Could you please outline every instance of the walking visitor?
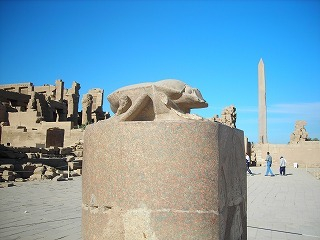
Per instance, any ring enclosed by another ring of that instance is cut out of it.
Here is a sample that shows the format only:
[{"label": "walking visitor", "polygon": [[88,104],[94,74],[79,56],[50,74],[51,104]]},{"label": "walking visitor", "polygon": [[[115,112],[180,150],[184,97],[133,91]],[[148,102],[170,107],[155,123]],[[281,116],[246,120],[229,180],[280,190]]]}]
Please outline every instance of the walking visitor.
[{"label": "walking visitor", "polygon": [[246,158],[247,172],[252,175],[253,175],[253,174],[249,167],[250,165],[250,158],[248,154],[246,152]]},{"label": "walking visitor", "polygon": [[264,160],[268,163],[266,163],[266,167],[267,167],[265,176],[269,176],[268,175],[270,172],[271,176],[275,176],[272,170],[271,169],[272,162],[272,158],[269,152],[267,152],[266,160]]},{"label": "walking visitor", "polygon": [[286,160],[282,155],[280,158],[280,175],[286,176],[285,175],[286,161]]}]

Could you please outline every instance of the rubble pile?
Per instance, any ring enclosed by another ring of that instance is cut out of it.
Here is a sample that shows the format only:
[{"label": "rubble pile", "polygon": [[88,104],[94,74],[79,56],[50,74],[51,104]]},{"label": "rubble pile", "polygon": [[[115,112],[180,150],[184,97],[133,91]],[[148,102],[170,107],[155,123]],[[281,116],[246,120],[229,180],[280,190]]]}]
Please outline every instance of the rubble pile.
[{"label": "rubble pile", "polygon": [[6,186],[11,186],[13,185],[8,183],[19,182],[41,180],[55,180],[59,181],[68,180],[68,178],[82,175],[83,142],[79,141],[74,146],[68,147],[52,147],[48,148],[26,147],[7,147],[3,145],[0,145],[0,177],[1,187]]}]

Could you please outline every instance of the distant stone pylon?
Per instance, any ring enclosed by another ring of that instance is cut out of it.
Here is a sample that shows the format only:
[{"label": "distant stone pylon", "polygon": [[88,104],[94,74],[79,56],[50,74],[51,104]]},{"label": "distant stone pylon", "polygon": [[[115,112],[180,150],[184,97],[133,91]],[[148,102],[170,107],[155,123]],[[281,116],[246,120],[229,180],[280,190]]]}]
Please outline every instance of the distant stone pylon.
[{"label": "distant stone pylon", "polygon": [[262,58],[261,58],[258,65],[258,98],[259,118],[259,123],[258,121],[259,129],[259,143],[266,143],[268,142],[267,137],[267,117],[266,96],[266,88],[265,79],[264,64]]}]

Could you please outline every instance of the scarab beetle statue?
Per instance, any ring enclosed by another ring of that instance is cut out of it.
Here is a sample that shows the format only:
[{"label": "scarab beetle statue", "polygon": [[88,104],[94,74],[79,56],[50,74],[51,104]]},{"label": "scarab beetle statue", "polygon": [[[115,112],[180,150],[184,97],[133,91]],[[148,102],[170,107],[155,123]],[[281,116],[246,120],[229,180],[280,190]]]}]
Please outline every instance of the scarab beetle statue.
[{"label": "scarab beetle statue", "polygon": [[201,117],[190,113],[190,109],[197,108],[204,108],[209,106],[203,98],[199,90],[191,87],[180,80],[171,79],[167,79],[152,83],[142,83],[128,86],[121,88],[110,94],[107,98],[110,103],[111,110],[116,114],[111,119],[122,121],[150,121],[165,120],[188,119],[202,119]]}]

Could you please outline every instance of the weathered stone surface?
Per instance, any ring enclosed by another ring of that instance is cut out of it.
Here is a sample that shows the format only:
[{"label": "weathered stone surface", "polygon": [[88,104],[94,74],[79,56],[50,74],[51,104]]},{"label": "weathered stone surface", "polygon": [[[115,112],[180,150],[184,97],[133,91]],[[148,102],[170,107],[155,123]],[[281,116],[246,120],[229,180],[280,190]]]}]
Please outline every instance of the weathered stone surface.
[{"label": "weathered stone surface", "polygon": [[10,171],[14,170],[14,165],[12,164],[4,164],[0,165],[0,172],[3,172],[5,170],[10,170]]},{"label": "weathered stone surface", "polygon": [[36,153],[40,152],[40,149],[35,147],[30,147],[30,153]]},{"label": "weathered stone surface", "polygon": [[13,175],[2,175],[2,178],[6,181],[14,181],[15,180],[15,176]]},{"label": "weathered stone surface", "polygon": [[91,117],[94,123],[100,120],[104,120],[105,118],[105,111],[104,113],[102,108],[103,104],[103,93],[104,93],[103,89],[96,88],[94,89],[90,89],[88,93],[92,96],[94,100],[92,104],[92,112]]},{"label": "weathered stone surface", "polygon": [[42,174],[38,172],[38,173],[33,174],[28,178],[31,180],[41,180],[45,179],[43,175],[44,174]]},{"label": "weathered stone surface", "polygon": [[71,173],[70,171],[70,176],[73,177],[79,176],[82,175],[76,172],[77,171],[72,171]]},{"label": "weathered stone surface", "polygon": [[5,170],[3,171],[3,175],[13,175],[13,171]]},{"label": "weathered stone surface", "polygon": [[57,177],[56,169],[52,167],[48,166],[46,166],[46,171],[44,173],[44,178],[49,179],[53,179],[56,175]]},{"label": "weathered stone surface", "polygon": [[49,150],[45,148],[41,148],[40,151],[40,153],[44,154],[48,154],[49,152]]},{"label": "weathered stone surface", "polygon": [[44,174],[45,179],[52,179],[56,176],[58,175],[54,172],[52,172],[46,171]]},{"label": "weathered stone surface", "polygon": [[76,150],[78,151],[74,151],[73,154],[77,157],[83,157],[83,150]]},{"label": "weathered stone surface", "polygon": [[74,126],[77,126],[78,124],[78,110],[79,98],[79,94],[80,84],[74,81],[72,84],[72,88],[71,88],[66,91],[65,98],[67,98],[68,106],[68,120],[72,121]]},{"label": "weathered stone surface", "polygon": [[36,166],[29,162],[27,163],[22,165],[22,170],[21,174],[23,178],[29,178],[33,173],[36,168]]},{"label": "weathered stone surface", "polygon": [[91,113],[92,115],[93,96],[90,94],[84,94],[82,100],[82,123],[83,125],[90,124],[92,122],[92,118]]},{"label": "weathered stone surface", "polygon": [[51,180],[60,181],[65,181],[68,179],[62,174],[57,176],[56,176]]},{"label": "weathered stone surface", "polygon": [[267,134],[267,118],[266,97],[266,87],[265,78],[264,63],[262,59],[260,59],[258,66],[258,107],[259,113],[258,117],[259,129],[259,138],[258,142],[263,144],[268,143]]},{"label": "weathered stone surface", "polygon": [[82,200],[82,227],[84,239],[108,239],[119,240],[128,239],[132,240],[141,239],[175,240],[186,239],[246,239],[246,167],[243,162],[244,157],[243,132],[212,121],[160,121],[116,122],[108,120],[99,122],[88,127],[85,134]]},{"label": "weathered stone surface", "polygon": [[75,170],[81,168],[81,166],[79,162],[70,162],[68,163],[69,165],[70,170]]},{"label": "weathered stone surface", "polygon": [[19,152],[15,151],[17,150],[6,148],[7,149],[2,149],[6,147],[2,146],[0,150],[0,158],[6,158],[15,159],[19,159],[26,158],[27,156],[26,154]]},{"label": "weathered stone surface", "polygon": [[294,163],[298,163],[298,166],[304,168],[320,168],[320,141],[304,141],[297,144],[255,144],[255,150],[257,154],[257,166],[263,166],[265,163],[265,154],[268,150],[272,156],[273,160],[273,166],[279,166],[279,160],[282,155],[287,161],[287,166],[292,167],[294,166]]},{"label": "weathered stone surface", "polygon": [[37,153],[26,153],[27,157],[30,159],[37,158]]},{"label": "weathered stone surface", "polygon": [[37,172],[39,174],[43,174],[46,170],[45,166],[39,166],[41,167],[37,167],[34,171],[35,175]]},{"label": "weathered stone surface", "polygon": [[75,157],[73,156],[67,156],[66,159],[67,162],[71,162],[75,160]]},{"label": "weathered stone surface", "polygon": [[223,110],[220,117],[218,115],[214,116],[211,120],[218,122],[219,122],[228,126],[232,128],[236,128],[236,119],[237,115],[236,112],[236,108],[232,105],[230,106],[229,106],[224,109]]},{"label": "weathered stone surface", "polygon": [[60,154],[63,155],[70,155],[72,151],[72,148],[70,147],[66,147],[68,148],[61,148],[60,150]]},{"label": "weathered stone surface", "polygon": [[[72,82],[72,87],[68,89],[64,87],[64,82],[59,78],[54,85],[45,84],[42,86],[35,86],[31,83],[24,83],[0,85],[0,107],[1,143],[9,146],[25,148],[30,147],[42,148],[50,146],[69,146],[75,141],[79,140],[79,136],[82,137],[79,133],[78,129],[74,129],[82,120],[77,117],[82,115],[78,113],[80,84],[76,82]],[[93,98],[91,103],[92,107],[87,114],[83,113],[85,122],[98,121],[105,118],[106,114],[103,110],[103,89],[94,88],[90,90],[88,94]],[[4,154],[6,158],[23,158],[26,156],[15,157],[15,155],[9,152]],[[40,151],[32,152],[34,149],[23,151],[24,152],[36,153]],[[0,158],[3,152],[0,151]],[[55,129],[55,131],[50,130]]]},{"label": "weathered stone surface", "polygon": [[17,178],[16,177],[15,182],[25,182],[26,180],[22,178]]},{"label": "weathered stone surface", "polygon": [[305,128],[305,125],[307,125],[307,122],[302,120],[297,120],[295,124],[295,128],[294,132],[290,135],[290,143],[293,144],[297,144],[297,143],[306,141],[307,137],[308,139],[308,134]]},{"label": "weathered stone surface", "polygon": [[203,108],[209,106],[203,98],[199,90],[191,87],[179,80],[173,79],[164,80],[152,83],[142,83],[124,87],[119,89],[112,93],[107,97],[110,103],[110,107],[115,114],[111,119],[115,121],[146,121],[167,120],[174,119],[178,120],[185,119],[202,119],[201,117],[190,113],[190,109],[197,108]]},{"label": "weathered stone surface", "polygon": [[18,150],[23,153],[29,153],[30,151],[30,147],[19,147]]}]

